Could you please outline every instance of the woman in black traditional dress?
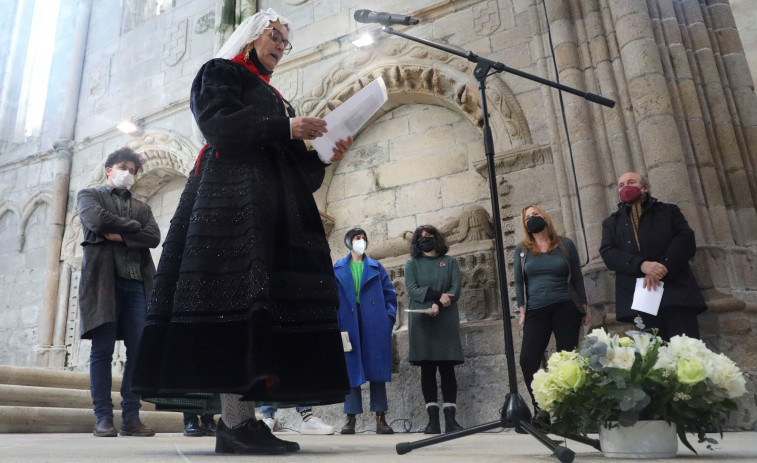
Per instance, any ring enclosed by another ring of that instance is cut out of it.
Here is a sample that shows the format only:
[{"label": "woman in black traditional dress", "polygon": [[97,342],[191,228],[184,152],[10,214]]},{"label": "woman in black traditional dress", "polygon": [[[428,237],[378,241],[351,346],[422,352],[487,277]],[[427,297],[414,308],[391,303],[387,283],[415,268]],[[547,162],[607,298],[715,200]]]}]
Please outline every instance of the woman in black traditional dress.
[{"label": "woman in black traditional dress", "polygon": [[[303,140],[312,140],[326,132],[326,122],[316,117],[295,117],[292,107],[268,81],[280,58],[290,50],[288,22],[269,9],[244,20],[216,57],[200,68],[191,88],[191,110],[208,144],[203,148],[188,179],[164,243],[140,350],[134,388],[144,396],[185,399],[165,408],[191,410],[198,393],[220,393],[222,409],[216,435],[216,453],[276,454],[299,450],[298,444],[275,439],[266,425],[254,418],[254,401],[284,406],[341,403],[349,387],[337,317],[337,291],[327,240],[312,193],[321,186],[326,166],[315,151],[308,151]],[[336,143],[331,161],[341,160],[352,143],[352,138]]]}]

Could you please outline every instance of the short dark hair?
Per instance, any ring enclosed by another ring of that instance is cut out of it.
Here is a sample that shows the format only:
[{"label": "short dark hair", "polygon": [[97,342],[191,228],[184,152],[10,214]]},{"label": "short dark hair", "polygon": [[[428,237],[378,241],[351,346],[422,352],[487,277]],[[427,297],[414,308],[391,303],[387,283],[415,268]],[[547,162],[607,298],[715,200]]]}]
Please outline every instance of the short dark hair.
[{"label": "short dark hair", "polygon": [[366,246],[368,245],[368,240],[366,232],[361,228],[357,227],[350,230],[345,234],[344,241],[345,245],[350,249],[352,249],[352,241],[354,237],[361,234],[365,236]]},{"label": "short dark hair", "polygon": [[135,164],[136,172],[139,173],[143,168],[143,162],[140,156],[130,148],[126,147],[123,147],[108,155],[104,167],[111,168],[116,164],[123,162],[132,162]]},{"label": "short dark hair", "polygon": [[421,237],[421,233],[424,231],[432,235],[436,238],[436,246],[435,248],[437,255],[442,256],[446,254],[449,250],[444,235],[432,225],[422,225],[415,229],[411,242],[410,249],[411,258],[419,258],[423,256],[423,253],[420,249],[418,242]]}]

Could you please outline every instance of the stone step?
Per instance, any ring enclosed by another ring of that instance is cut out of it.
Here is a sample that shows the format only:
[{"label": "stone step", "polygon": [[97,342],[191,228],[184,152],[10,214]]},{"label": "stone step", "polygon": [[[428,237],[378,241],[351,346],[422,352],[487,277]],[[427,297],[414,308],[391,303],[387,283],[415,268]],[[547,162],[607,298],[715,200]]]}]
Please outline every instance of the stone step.
[{"label": "stone step", "polygon": [[[89,390],[31,386],[0,384],[0,405],[25,407],[42,407],[92,409],[92,399]],[[120,404],[121,400],[120,393],[113,391],[112,396],[114,409],[120,410]],[[142,411],[154,411],[155,407],[153,403],[142,402]]]},{"label": "stone step", "polygon": [[[0,433],[92,433],[95,419],[91,409],[43,407],[29,407],[7,406],[1,405],[0,410]],[[145,411],[140,413],[140,418],[147,426],[160,433],[174,433],[183,432],[183,418],[181,413],[168,412]],[[114,421],[116,428],[120,429],[121,411],[114,411]]]},{"label": "stone step", "polygon": [[[21,367],[4,365],[0,365],[0,384],[46,387],[53,388],[78,389],[89,390],[89,374],[84,372],[76,372],[61,370],[54,370],[30,367]],[[121,386],[121,376],[113,376],[112,391],[119,391]]]}]

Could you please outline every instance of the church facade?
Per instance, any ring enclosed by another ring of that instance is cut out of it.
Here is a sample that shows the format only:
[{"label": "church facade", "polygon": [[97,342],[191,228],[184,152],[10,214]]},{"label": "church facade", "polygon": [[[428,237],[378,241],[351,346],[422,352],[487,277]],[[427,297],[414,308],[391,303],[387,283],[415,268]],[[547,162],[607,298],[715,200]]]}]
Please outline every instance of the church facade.
[{"label": "church facade", "polygon": [[[273,8],[290,21],[293,52],[280,63],[270,82],[293,104],[299,115],[324,116],[371,81],[382,77],[390,99],[360,132],[345,159],[329,167],[322,188],[315,194],[335,261],[348,252],[341,240],[348,229],[360,225],[370,236],[369,254],[382,260],[397,287],[401,312],[407,305],[402,272],[408,253],[407,232],[429,222],[446,232],[464,275],[461,305],[466,363],[460,367],[460,415],[466,425],[498,418],[507,383],[503,322],[515,306],[501,308],[497,288],[488,175],[481,132],[483,113],[472,61],[381,31],[379,26],[356,23],[352,14],[366,2],[305,0],[60,0],[44,116],[40,127],[24,130],[30,58],[23,45],[34,35],[33,13],[41,0],[18,0],[0,32],[2,76],[0,92],[0,350],[0,364],[86,370],[90,345],[79,340],[77,292],[81,257],[81,229],[75,205],[76,191],[105,182],[103,159],[118,147],[129,146],[145,157],[145,169],[131,191],[150,204],[164,236],[179,196],[203,141],[189,110],[189,87],[199,67],[214,54],[240,20],[262,8]],[[614,318],[614,278],[598,256],[602,220],[617,208],[617,176],[629,170],[647,175],[655,198],[678,205],[697,234],[698,251],[692,265],[709,307],[699,320],[706,343],[735,360],[748,377],[748,392],[729,426],[754,430],[757,386],[757,341],[753,333],[757,311],[757,99],[745,49],[733,10],[745,3],[710,0],[389,0],[380,9],[421,19],[417,27],[396,26],[397,30],[503,63],[509,67],[615,100],[615,107],[607,108],[510,73],[493,74],[486,81],[487,104],[494,141],[494,161],[507,262],[520,237],[520,209],[530,204],[540,205],[579,247],[594,325],[625,330]],[[419,372],[407,362],[406,317],[399,315],[395,329],[394,381],[389,388],[392,415],[422,419]],[[374,39],[372,46],[358,48],[351,43],[365,33]],[[115,127],[128,119],[138,130],[127,135]],[[511,329],[518,352],[520,340],[517,324]],[[325,412],[335,417],[342,412],[336,406]],[[757,45],[757,33],[745,35]]]}]

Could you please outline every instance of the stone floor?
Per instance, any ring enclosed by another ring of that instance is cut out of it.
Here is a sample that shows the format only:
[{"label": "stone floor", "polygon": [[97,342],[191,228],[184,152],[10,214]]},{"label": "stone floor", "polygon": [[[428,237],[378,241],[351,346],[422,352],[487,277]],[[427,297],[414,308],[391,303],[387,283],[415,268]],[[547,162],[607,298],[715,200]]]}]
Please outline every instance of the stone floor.
[{"label": "stone floor", "polygon": [[[268,457],[272,461],[283,462],[371,463],[412,462],[454,463],[557,462],[556,458],[550,456],[550,451],[531,436],[518,434],[508,431],[480,433],[416,449],[402,456],[396,453],[395,444],[415,441],[428,437],[421,434],[398,434],[387,436],[364,433],[351,436],[307,436],[289,432],[276,433],[281,438],[297,441],[303,447],[300,452],[283,456]],[[162,462],[193,463],[261,460],[266,457],[220,455],[214,454],[214,437],[188,438],[180,434],[167,433],[148,438],[125,437],[111,438],[96,438],[89,434],[0,434],[0,463],[28,463],[55,462],[98,463],[138,462],[143,463]],[[677,462],[700,462],[704,461],[739,462],[757,461],[757,432],[734,432],[725,434],[712,451],[703,444],[694,444],[699,453],[698,457],[680,444]],[[568,446],[576,453],[574,462],[606,460],[601,453],[586,445],[568,442]],[[616,459],[612,461],[638,462],[643,460]]]}]

